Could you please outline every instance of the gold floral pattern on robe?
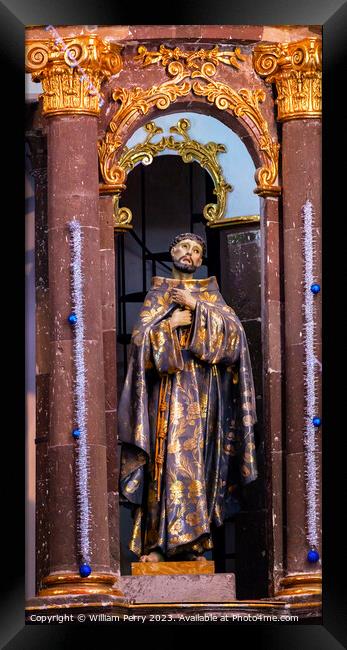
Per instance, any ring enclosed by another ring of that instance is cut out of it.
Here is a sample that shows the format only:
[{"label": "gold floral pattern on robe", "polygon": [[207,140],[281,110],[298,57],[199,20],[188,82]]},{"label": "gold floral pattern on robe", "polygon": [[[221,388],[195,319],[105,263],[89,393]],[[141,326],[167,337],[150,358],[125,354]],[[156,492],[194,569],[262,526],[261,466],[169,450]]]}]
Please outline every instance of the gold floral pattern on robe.
[{"label": "gold floral pattern on robe", "polygon": [[[128,502],[135,505],[134,524],[129,548],[139,556],[157,547],[168,557],[186,550],[202,551],[212,547],[211,524],[219,525],[237,510],[238,504],[234,494],[236,485],[256,480],[257,474],[253,427],[256,417],[253,380],[246,337],[239,319],[222,297],[215,277],[184,281],[168,278],[154,277],[133,332],[128,370],[119,406],[119,436],[122,443],[120,490]],[[160,385],[164,377],[169,378],[164,404],[165,454],[159,502],[154,479],[155,443]],[[197,301],[191,328],[171,329],[169,318],[178,305],[170,300],[170,292],[173,287],[190,289]],[[181,340],[187,340],[186,349],[181,349]]]}]

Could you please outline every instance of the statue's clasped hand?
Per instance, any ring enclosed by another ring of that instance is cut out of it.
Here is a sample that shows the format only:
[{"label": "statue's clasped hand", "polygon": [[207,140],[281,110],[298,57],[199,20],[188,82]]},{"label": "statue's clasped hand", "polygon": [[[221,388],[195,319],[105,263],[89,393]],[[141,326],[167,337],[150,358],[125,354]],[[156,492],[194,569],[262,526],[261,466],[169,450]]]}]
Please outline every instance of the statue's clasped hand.
[{"label": "statue's clasped hand", "polygon": [[175,309],[175,310],[170,318],[171,328],[175,329],[179,327],[190,325],[192,321],[192,311],[188,309],[183,310],[179,309]]},{"label": "statue's clasped hand", "polygon": [[171,296],[172,300],[185,307],[193,311],[195,310],[197,301],[193,296],[189,290],[185,289],[180,289],[174,288],[171,292]]}]

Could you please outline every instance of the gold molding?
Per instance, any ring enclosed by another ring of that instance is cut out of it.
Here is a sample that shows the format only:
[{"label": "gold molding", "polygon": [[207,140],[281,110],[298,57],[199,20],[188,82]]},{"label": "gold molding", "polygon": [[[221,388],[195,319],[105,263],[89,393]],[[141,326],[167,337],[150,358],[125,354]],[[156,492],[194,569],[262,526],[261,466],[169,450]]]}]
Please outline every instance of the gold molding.
[{"label": "gold molding", "polygon": [[246,215],[248,216],[233,217],[225,218],[215,222],[211,222],[207,225],[212,228],[234,227],[241,226],[247,224],[256,224],[260,223],[260,215]]},{"label": "gold molding", "polygon": [[[234,188],[224,180],[222,169],[217,160],[217,154],[226,152],[226,147],[222,144],[211,142],[204,144],[190,138],[188,134],[190,123],[189,119],[183,118],[178,121],[176,125],[170,127],[169,132],[182,136],[184,140],[176,140],[173,135],[167,137],[163,136],[157,143],[152,141],[153,137],[164,131],[153,122],[147,123],[144,127],[148,134],[144,141],[130,148],[124,147],[118,162],[119,167],[123,169],[126,175],[140,162],[145,165],[151,164],[155,156],[166,149],[176,151],[185,163],[189,163],[195,160],[208,171],[211,176],[215,186],[214,193],[217,197],[217,202],[206,205],[203,210],[204,217],[210,223],[222,219],[226,209],[227,193]],[[114,200],[114,214],[115,220],[114,224],[116,228],[123,228],[130,225],[133,216],[129,208],[119,207],[120,192],[116,192]]]},{"label": "gold molding", "polygon": [[26,72],[31,73],[34,82],[42,82],[43,92],[43,115],[49,116],[53,115],[79,114],[98,115],[100,111],[100,106],[103,101],[100,91],[102,81],[111,75],[119,73],[122,68],[122,59],[120,54],[122,46],[104,40],[95,34],[62,39],[32,40],[26,40]]},{"label": "gold molding", "polygon": [[205,52],[205,60],[200,67],[187,64],[188,56],[183,64],[178,60],[164,59],[161,53],[148,52],[144,46],[140,46],[139,51],[143,66],[152,63],[155,55],[161,57],[162,64],[166,64],[166,71],[170,79],[164,83],[147,88],[135,87],[130,89],[116,88],[112,94],[112,99],[120,104],[111,120],[104,137],[98,143],[100,167],[104,183],[113,185],[124,182],[124,172],[119,164],[120,150],[125,132],[140,116],[148,113],[151,108],[165,110],[180,97],[186,96],[191,92],[198,96],[205,97],[207,101],[221,110],[227,110],[243,121],[248,131],[251,130],[257,142],[263,164],[255,173],[256,186],[255,193],[264,196],[278,196],[282,190],[278,185],[278,158],[280,145],[271,138],[268,125],[259,108],[259,103],[265,101],[265,92],[261,89],[252,90],[246,89],[235,90],[227,84],[213,79],[217,68],[213,60],[208,59],[208,51],[199,50],[200,53]]},{"label": "gold molding", "polygon": [[125,188],[126,190],[126,185],[121,183],[113,185],[107,184],[99,183],[99,195],[101,196],[105,196],[112,195],[118,192],[121,193]]},{"label": "gold molding", "polygon": [[[110,601],[105,604],[105,608],[112,608],[130,610],[135,611],[143,609],[147,609],[149,614],[153,611],[168,610],[172,609],[177,610],[186,610],[190,607],[203,609],[208,607],[211,612],[217,609],[233,610],[233,609],[245,611],[250,610],[266,610],[278,608],[278,610],[285,608],[286,613],[290,613],[293,609],[296,613],[300,613],[300,609],[307,611],[308,608],[317,609],[321,609],[322,602],[317,600],[298,602],[289,602],[285,599],[281,600],[274,598],[273,599],[255,600],[252,601],[248,600],[237,600],[225,603],[211,603],[207,601],[203,603],[188,603],[184,602],[176,603],[143,603],[125,602],[121,605],[117,602]],[[64,601],[63,605],[58,603],[50,604],[45,603],[43,604],[28,605],[24,608],[27,612],[51,610],[56,609],[76,609],[81,607],[81,602],[72,602],[67,605]],[[100,608],[100,602],[88,602],[88,607],[93,608],[93,607]]]},{"label": "gold molding", "polygon": [[218,603],[206,601],[205,603],[183,603],[130,603],[127,607],[135,609],[143,609],[151,607],[158,609],[186,609],[191,606],[195,608],[200,608],[202,609],[207,607],[212,610],[215,609],[245,609],[243,610],[252,609],[270,609],[277,606],[280,608],[285,606],[286,613],[292,609],[307,609],[307,607],[319,608],[321,606],[321,602],[317,601],[298,603],[289,603],[286,600],[280,601],[273,599],[267,602],[257,601],[243,601],[237,600],[225,603]]},{"label": "gold molding", "polygon": [[261,76],[265,77],[267,83],[276,83],[277,97],[276,102],[278,109],[277,120],[281,122],[294,119],[315,118],[321,118],[322,110],[322,43],[319,38],[313,37],[294,42],[271,44],[259,44],[255,46],[253,53],[253,63],[255,71]]},{"label": "gold molding", "polygon": [[52,574],[42,579],[42,587],[39,592],[39,597],[46,596],[54,596],[80,594],[94,594],[123,595],[121,591],[114,586],[116,582],[117,576],[109,574],[95,573],[85,578],[80,577],[78,573],[64,573],[60,574]]},{"label": "gold molding", "polygon": [[280,597],[290,595],[306,595],[304,594],[312,595],[316,594],[318,595],[322,593],[322,577],[321,573],[308,573],[306,574],[295,574],[284,577],[280,581],[280,588],[275,597]]}]

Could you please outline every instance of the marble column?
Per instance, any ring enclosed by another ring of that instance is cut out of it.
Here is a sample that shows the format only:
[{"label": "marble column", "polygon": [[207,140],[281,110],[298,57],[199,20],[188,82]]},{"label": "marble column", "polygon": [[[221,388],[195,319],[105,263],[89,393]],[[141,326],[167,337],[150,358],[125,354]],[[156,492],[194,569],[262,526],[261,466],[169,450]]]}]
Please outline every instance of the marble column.
[{"label": "marble column", "polygon": [[[282,166],[284,183],[283,202],[284,272],[285,288],[285,347],[286,381],[286,474],[287,488],[286,569],[287,577],[282,582],[282,593],[302,585],[302,589],[316,591],[317,579],[320,568],[320,562],[311,564],[307,559],[307,554],[310,548],[306,539],[307,525],[306,519],[307,507],[305,472],[306,467],[304,441],[307,390],[304,379],[306,360],[303,340],[304,336],[304,314],[303,310],[305,286],[304,282],[303,235],[302,207],[309,198],[313,206],[313,232],[316,243],[316,262],[314,270],[314,280],[320,283],[321,273],[320,246],[321,224],[321,122],[316,119],[290,120],[283,124],[283,159]],[[315,356],[321,360],[321,299],[319,293],[314,300],[314,316],[317,339],[315,345]],[[316,456],[319,474],[318,481],[320,487],[321,447],[321,427],[316,430],[318,450]],[[320,509],[321,500],[317,494],[317,524],[319,529],[321,516]],[[321,378],[317,367],[317,394],[320,398]],[[321,409],[318,405],[317,415],[321,415]],[[320,544],[318,550],[321,555]]]},{"label": "marble column", "polygon": [[113,211],[113,194],[104,193],[101,189],[99,202],[100,220],[100,243],[102,318],[105,389],[105,412],[107,456],[107,483],[111,564],[113,572],[120,574],[119,514],[119,497],[118,488],[120,456],[118,452],[117,423],[117,381],[116,358],[116,309],[115,304],[116,296],[114,216]]},{"label": "marble column", "polygon": [[262,278],[262,315],[263,373],[264,428],[265,445],[267,450],[265,473],[266,495],[266,504],[271,514],[269,518],[267,534],[269,563],[269,596],[274,595],[283,573],[283,487],[282,483],[283,469],[283,442],[281,433],[283,425],[283,398],[282,394],[283,368],[281,349],[281,341],[283,333],[282,301],[280,275],[280,257],[281,235],[279,212],[279,197],[265,196],[261,204]]},{"label": "marble column", "polygon": [[[100,232],[97,133],[97,120],[101,98],[100,83],[111,74],[119,71],[121,63],[118,47],[102,41],[99,37],[87,35],[58,41],[27,41],[26,65],[34,80],[43,82],[43,113],[47,121],[48,222],[48,254],[50,357],[49,417],[47,459],[48,467],[48,503],[46,513],[49,532],[49,573],[42,579],[39,597],[96,594],[121,595],[114,585],[116,576],[111,565],[108,509],[104,369],[102,297],[100,258]],[[84,309],[84,353],[86,374],[87,452],[89,457],[88,494],[90,517],[89,537],[91,574],[87,577],[80,576],[79,566],[82,561],[78,526],[79,512],[76,481],[76,461],[79,441],[72,438],[72,431],[75,427],[74,385],[75,375],[73,348],[74,332],[67,319],[71,311],[71,250],[68,223],[75,220],[81,224]]]},{"label": "marble column", "polygon": [[[307,390],[305,383],[306,360],[304,343],[305,335],[305,316],[303,307],[305,299],[303,206],[308,199],[313,205],[313,224],[312,231],[315,247],[313,277],[320,285],[321,269],[320,248],[321,192],[321,41],[317,38],[309,38],[299,42],[270,45],[260,45],[255,48],[255,69],[267,82],[276,84],[277,93],[278,121],[282,123],[283,248],[284,297],[285,325],[285,463],[286,471],[284,479],[286,498],[284,561],[284,575],[280,581],[277,596],[311,595],[319,594],[321,587],[321,562],[309,563],[307,556],[309,550],[307,514],[308,504],[305,474],[307,463],[304,442],[307,408],[306,404]],[[314,318],[316,337],[314,353],[317,359],[321,360],[321,298],[319,293],[314,299]],[[320,488],[320,455],[321,427],[316,429],[317,451],[315,455],[318,484]],[[320,373],[318,363],[316,367],[317,387],[317,415],[321,415],[320,408]],[[318,490],[316,501],[316,524],[320,535],[320,495]],[[317,545],[321,555],[320,538]]]}]

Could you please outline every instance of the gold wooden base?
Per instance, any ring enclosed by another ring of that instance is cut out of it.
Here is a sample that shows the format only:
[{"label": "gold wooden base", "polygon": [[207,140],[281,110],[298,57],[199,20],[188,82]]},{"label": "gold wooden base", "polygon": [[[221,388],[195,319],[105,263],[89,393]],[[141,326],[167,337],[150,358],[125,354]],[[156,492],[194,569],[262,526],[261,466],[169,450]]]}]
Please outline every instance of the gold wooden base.
[{"label": "gold wooden base", "polygon": [[278,597],[296,595],[305,595],[322,594],[322,577],[321,573],[317,574],[309,573],[307,574],[293,574],[281,579],[280,584],[280,589],[276,595]]},{"label": "gold wooden base", "polygon": [[220,220],[208,222],[207,225],[210,228],[222,228],[239,227],[245,225],[260,224],[260,215],[248,215],[250,216],[230,217],[224,218]]},{"label": "gold wooden base", "polygon": [[118,191],[118,193],[126,188],[126,185],[121,183],[112,185],[111,184],[99,183],[99,195],[103,196],[112,195],[116,194]]},{"label": "gold wooden base", "polygon": [[131,566],[132,575],[185,575],[214,574],[214,561],[193,561],[171,562],[140,562],[132,563]]},{"label": "gold wooden base", "polygon": [[265,197],[277,197],[281,195],[282,189],[280,186],[270,186],[266,187],[258,187],[253,190],[254,193],[260,196]]},{"label": "gold wooden base", "polygon": [[60,574],[52,574],[42,579],[42,587],[39,592],[39,597],[44,596],[55,596],[81,594],[107,594],[117,596],[123,596],[122,592],[116,587],[116,576],[110,574],[92,573],[87,577],[82,577],[77,573],[64,573]]},{"label": "gold wooden base", "polygon": [[118,225],[114,226],[114,231],[117,233],[122,233],[133,229],[133,225],[130,223],[131,224]]}]

